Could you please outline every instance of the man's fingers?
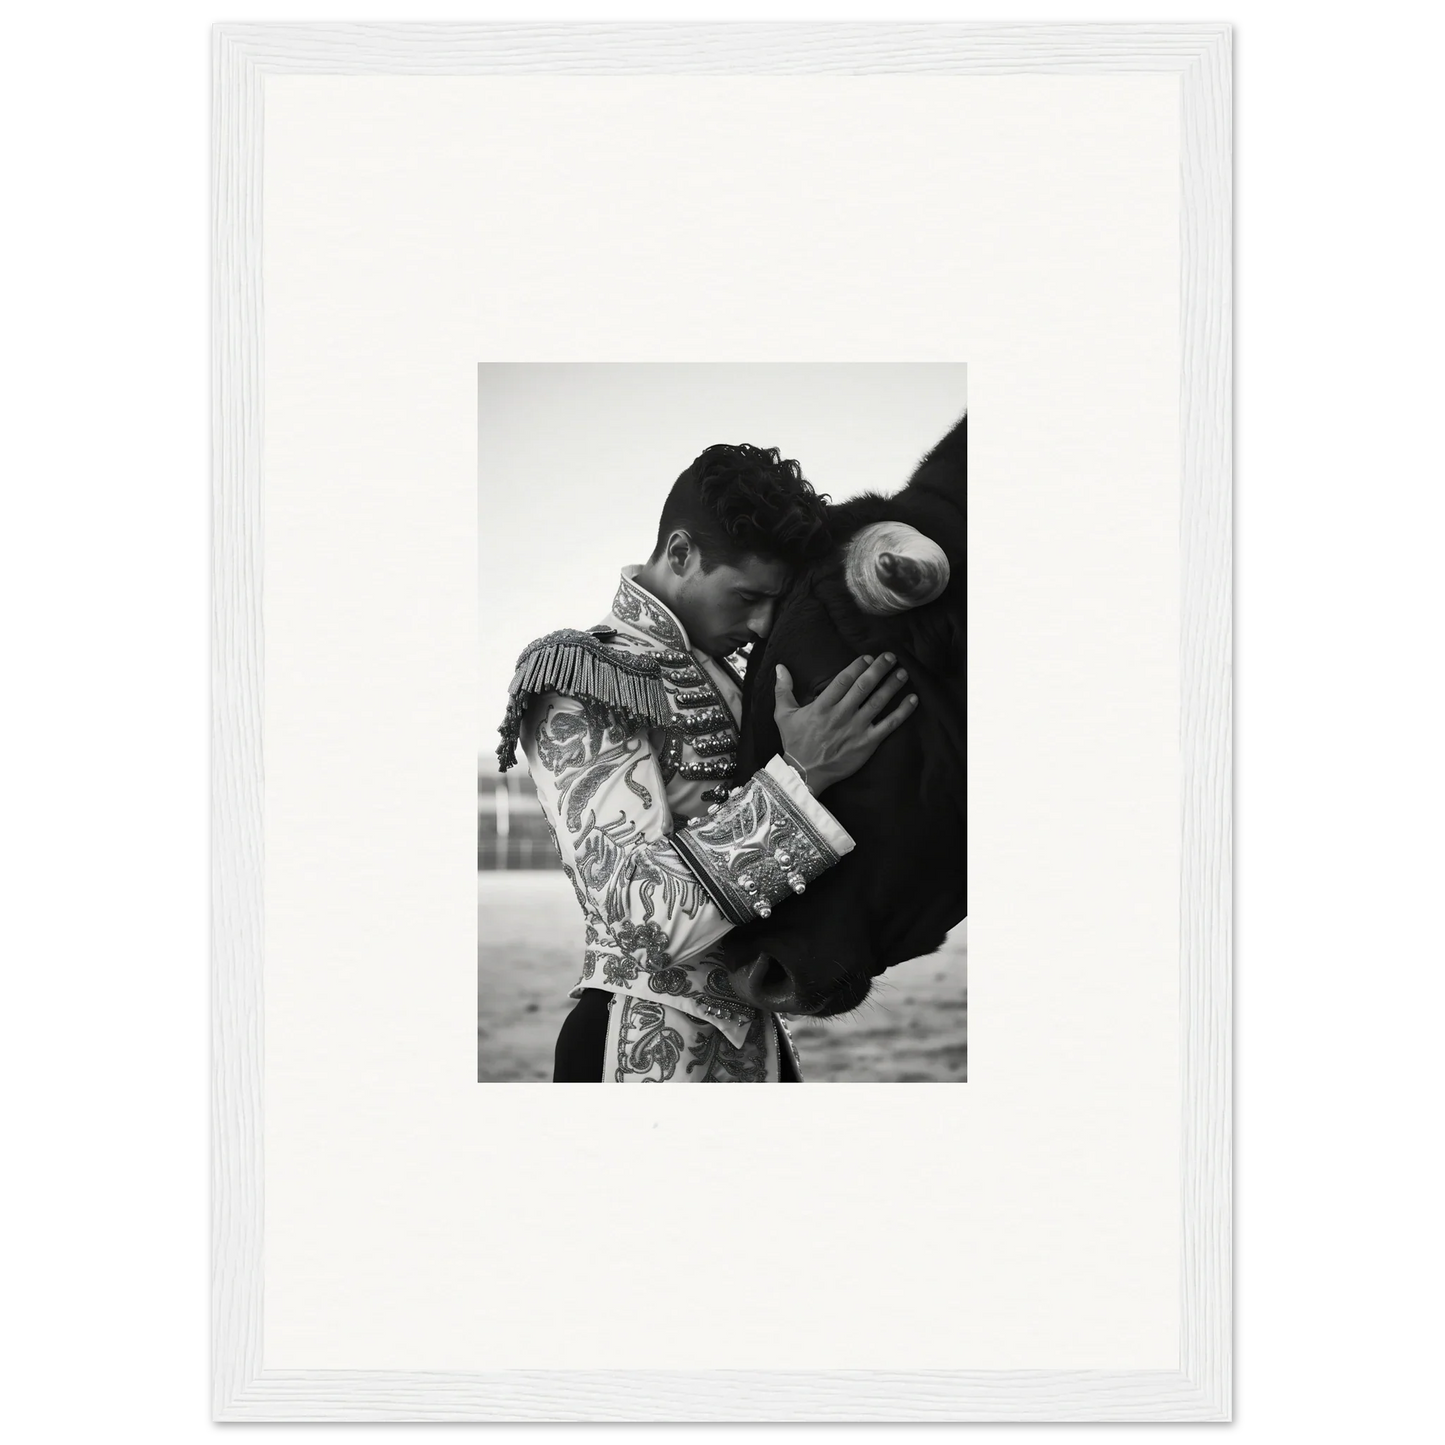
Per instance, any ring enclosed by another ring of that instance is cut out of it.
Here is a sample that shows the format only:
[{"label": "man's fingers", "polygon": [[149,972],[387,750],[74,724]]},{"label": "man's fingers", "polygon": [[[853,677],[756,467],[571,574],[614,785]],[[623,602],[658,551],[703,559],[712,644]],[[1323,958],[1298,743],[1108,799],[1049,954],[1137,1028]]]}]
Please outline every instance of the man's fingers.
[{"label": "man's fingers", "polygon": [[900,726],[916,709],[919,700],[916,694],[910,694],[900,702],[894,710],[868,729],[868,739],[880,741]]},{"label": "man's fingers", "polygon": [[845,698],[854,708],[860,707],[864,702],[888,675],[896,660],[892,653],[885,653],[870,664],[852,684]]},{"label": "man's fingers", "polygon": [[889,675],[858,708],[858,718],[865,720],[870,719],[878,715],[907,682],[907,672],[899,667]]},{"label": "man's fingers", "polygon": [[789,671],[779,663],[776,667],[775,686],[775,718],[786,712],[797,710],[798,706],[792,687],[792,681]]},{"label": "man's fingers", "polygon": [[858,658],[841,670],[823,690],[815,701],[826,707],[831,707],[840,702],[857,680],[867,669],[874,660],[870,655]]}]

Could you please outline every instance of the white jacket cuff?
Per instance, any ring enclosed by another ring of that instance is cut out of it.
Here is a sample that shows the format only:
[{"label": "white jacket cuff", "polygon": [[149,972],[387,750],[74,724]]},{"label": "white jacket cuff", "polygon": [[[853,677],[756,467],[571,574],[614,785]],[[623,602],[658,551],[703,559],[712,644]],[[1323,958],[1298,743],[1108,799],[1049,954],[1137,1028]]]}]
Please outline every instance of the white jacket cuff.
[{"label": "white jacket cuff", "polygon": [[796,769],[779,754],[771,759],[764,770],[784,791],[791,802],[809,821],[840,858],[855,848],[855,842],[837,820],[810,791]]}]

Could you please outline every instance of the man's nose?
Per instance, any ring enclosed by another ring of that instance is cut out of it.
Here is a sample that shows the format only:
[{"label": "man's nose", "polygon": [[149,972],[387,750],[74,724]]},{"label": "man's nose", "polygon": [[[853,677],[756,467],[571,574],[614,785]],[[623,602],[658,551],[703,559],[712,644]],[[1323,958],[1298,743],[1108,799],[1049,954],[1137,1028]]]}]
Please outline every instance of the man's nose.
[{"label": "man's nose", "polygon": [[748,627],[754,638],[760,641],[768,635],[772,625],[776,607],[776,603],[773,599],[759,605],[748,619]]}]

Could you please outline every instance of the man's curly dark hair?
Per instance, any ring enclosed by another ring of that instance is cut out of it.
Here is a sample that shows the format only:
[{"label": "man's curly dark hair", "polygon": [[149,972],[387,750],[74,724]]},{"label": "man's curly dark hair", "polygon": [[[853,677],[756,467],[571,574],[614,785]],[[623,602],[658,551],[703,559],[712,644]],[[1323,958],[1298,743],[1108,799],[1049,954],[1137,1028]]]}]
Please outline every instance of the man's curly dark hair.
[{"label": "man's curly dark hair", "polygon": [[798,461],[782,458],[778,449],[744,445],[715,444],[706,448],[678,478],[663,505],[653,558],[660,556],[672,531],[685,529],[699,548],[703,569],[709,572],[720,564],[735,565],[748,554],[797,566],[822,558],[831,548],[824,513],[829,497],[818,494],[803,476]]}]

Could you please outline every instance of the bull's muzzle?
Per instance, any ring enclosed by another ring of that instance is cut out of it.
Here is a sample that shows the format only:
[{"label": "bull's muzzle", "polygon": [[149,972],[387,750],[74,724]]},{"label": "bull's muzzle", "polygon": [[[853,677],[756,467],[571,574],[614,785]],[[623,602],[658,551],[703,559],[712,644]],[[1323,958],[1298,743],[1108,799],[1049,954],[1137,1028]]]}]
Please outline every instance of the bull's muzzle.
[{"label": "bull's muzzle", "polygon": [[778,960],[766,954],[760,954],[750,963],[731,972],[730,979],[734,992],[745,1002],[754,1007],[784,1013],[802,1012],[803,1000],[790,975]]},{"label": "bull's muzzle", "polygon": [[751,962],[729,971],[729,980],[736,995],[750,1006],[778,1013],[824,1017],[856,1008],[868,994],[872,980],[865,978],[836,981],[824,989],[805,989],[777,958],[767,954],[759,954]]}]

